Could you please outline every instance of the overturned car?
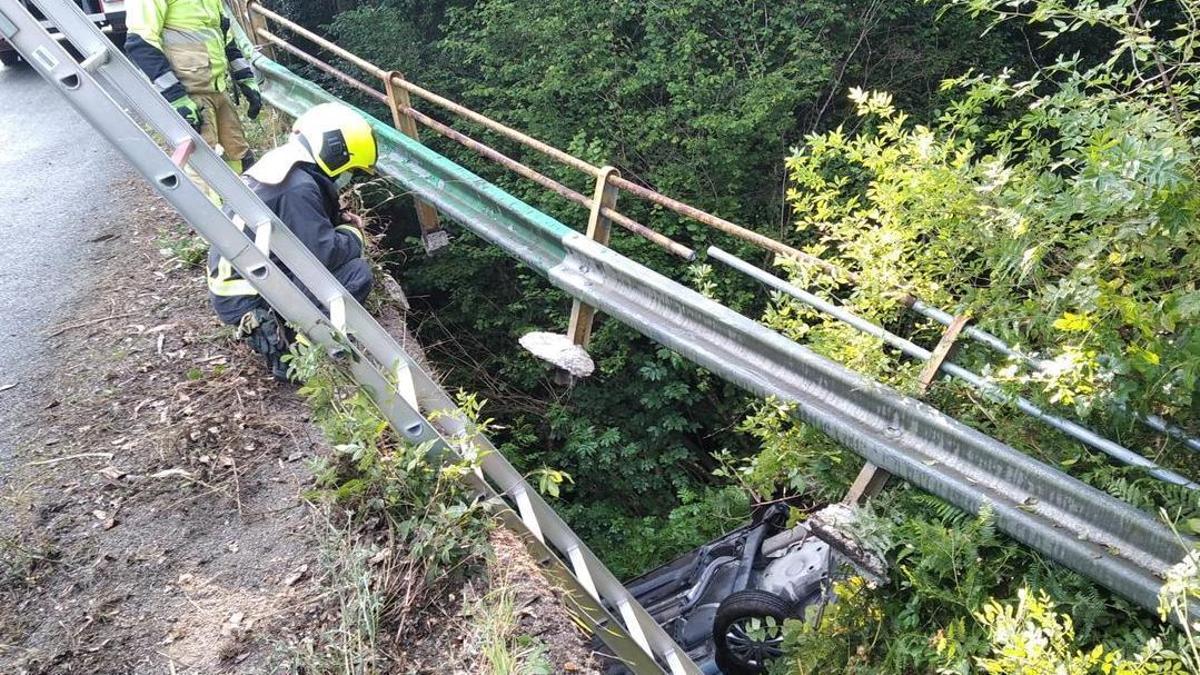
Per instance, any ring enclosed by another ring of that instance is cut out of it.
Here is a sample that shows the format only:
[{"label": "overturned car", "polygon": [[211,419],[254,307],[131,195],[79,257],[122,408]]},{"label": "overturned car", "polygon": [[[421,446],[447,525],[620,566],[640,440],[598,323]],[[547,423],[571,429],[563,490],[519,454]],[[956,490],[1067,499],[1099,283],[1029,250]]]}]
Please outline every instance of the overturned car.
[{"label": "overturned car", "polygon": [[[790,618],[819,622],[825,605],[833,599],[832,584],[838,576],[859,575],[877,583],[887,574],[881,557],[861,546],[849,532],[853,508],[838,503],[817,512],[804,522],[787,529],[787,507],[778,504],[761,510],[750,523],[625,584],[638,601],[705,673],[735,675],[766,673],[770,661],[782,655],[783,623]],[[615,658],[606,664],[606,675],[631,672]]]}]

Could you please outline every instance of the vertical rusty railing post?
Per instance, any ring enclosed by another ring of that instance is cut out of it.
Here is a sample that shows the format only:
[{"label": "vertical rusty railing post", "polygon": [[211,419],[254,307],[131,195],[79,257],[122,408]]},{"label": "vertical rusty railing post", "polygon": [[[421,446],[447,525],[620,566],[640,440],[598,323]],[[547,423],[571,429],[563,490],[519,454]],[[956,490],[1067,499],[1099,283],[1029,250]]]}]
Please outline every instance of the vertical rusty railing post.
[{"label": "vertical rusty railing post", "polygon": [[[918,398],[924,397],[941,367],[952,351],[960,334],[970,319],[969,313],[956,316],[945,330],[938,344],[932,352],[918,376]],[[888,472],[870,463],[866,462],[842,501],[853,504],[861,504],[878,494],[882,489],[890,476]]]},{"label": "vertical rusty railing post", "polygon": [[[390,71],[384,77],[385,89],[395,128],[415,141],[420,141],[416,122],[408,112],[411,108],[411,99],[407,90],[394,84],[394,79],[404,80],[403,75],[397,71]],[[419,199],[414,199],[422,239],[427,253],[431,254],[450,243],[448,235],[441,226],[439,214],[433,206]]]},{"label": "vertical rusty railing post", "polygon": [[[609,179],[614,176],[619,177],[619,171],[610,165],[601,168],[596,181],[588,223],[587,237],[607,247],[610,239],[611,220],[601,212],[605,209],[615,209],[619,190]],[[595,313],[596,309],[575,299],[572,307],[568,335],[573,344],[586,349],[590,340]]]},{"label": "vertical rusty railing post", "polygon": [[272,44],[259,34],[259,29],[268,30],[267,19],[263,15],[251,10],[252,6],[259,4],[256,0],[234,0],[239,12],[243,13],[246,22],[244,25],[249,38],[258,50],[272,60],[278,60]]}]

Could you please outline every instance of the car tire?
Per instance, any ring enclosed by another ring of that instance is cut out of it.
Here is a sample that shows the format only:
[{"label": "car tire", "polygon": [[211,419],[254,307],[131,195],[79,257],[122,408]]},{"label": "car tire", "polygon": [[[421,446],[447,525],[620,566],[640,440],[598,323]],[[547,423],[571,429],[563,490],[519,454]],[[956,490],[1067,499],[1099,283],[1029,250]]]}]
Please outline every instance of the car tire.
[{"label": "car tire", "polygon": [[767,672],[770,661],[782,655],[783,622],[793,616],[793,606],[791,602],[773,593],[760,590],[744,590],[729,595],[718,606],[713,625],[713,635],[717,664],[725,675],[756,675]]},{"label": "car tire", "polygon": [[15,51],[0,51],[0,64],[1,64],[7,67],[12,67],[16,65],[20,59],[19,53]]}]

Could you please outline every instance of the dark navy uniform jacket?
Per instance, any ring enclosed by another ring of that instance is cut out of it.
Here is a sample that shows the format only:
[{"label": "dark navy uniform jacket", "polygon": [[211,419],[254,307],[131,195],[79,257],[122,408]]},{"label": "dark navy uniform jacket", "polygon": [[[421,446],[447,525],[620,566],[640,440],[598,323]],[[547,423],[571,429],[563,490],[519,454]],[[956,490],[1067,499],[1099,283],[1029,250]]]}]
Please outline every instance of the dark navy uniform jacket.
[{"label": "dark navy uniform jacket", "polygon": [[[243,178],[262,200],[359,302],[364,301],[372,286],[371,268],[363,257],[363,237],[354,226],[342,224],[336,184],[313,163],[297,162],[280,183],[275,185],[261,183],[247,176]],[[245,313],[267,305],[240,275],[214,251],[210,249],[208,263],[210,295],[214,308],[222,321],[228,324],[238,324]],[[284,267],[285,273],[295,282],[294,276]],[[281,264],[278,259],[272,256],[274,263]]]}]

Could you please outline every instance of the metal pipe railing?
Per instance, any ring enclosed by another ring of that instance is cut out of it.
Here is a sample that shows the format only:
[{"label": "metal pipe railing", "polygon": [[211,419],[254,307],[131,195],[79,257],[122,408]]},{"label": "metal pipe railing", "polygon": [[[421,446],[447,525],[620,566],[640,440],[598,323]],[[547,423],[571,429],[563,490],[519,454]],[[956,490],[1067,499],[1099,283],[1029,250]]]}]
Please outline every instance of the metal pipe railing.
[{"label": "metal pipe railing", "polygon": [[[969,326],[962,332],[974,340],[1008,357],[1019,361],[1034,369],[1044,373],[1050,372],[1050,367],[1046,361],[1029,355],[1005,343],[1002,339],[987,331],[974,326]],[[1117,405],[1117,409],[1125,412],[1150,429],[1179,441],[1193,451],[1200,451],[1200,439],[1190,436],[1188,432],[1157,415],[1148,415],[1129,411],[1123,406]],[[944,326],[950,326],[955,317],[949,313],[917,300],[909,306],[915,312]]]},{"label": "metal pipe railing", "polygon": [[[257,0],[249,0],[246,10],[272,20],[319,46],[378,78],[390,81],[408,92],[592,177],[599,177],[601,169],[583,160],[423,88],[377,66],[261,5]],[[818,268],[836,280],[857,283],[858,275],[835,264],[662,194],[652,189],[615,175],[608,179],[610,184],[640,198],[771,252]],[[407,112],[423,124],[573,202],[590,208],[590,199],[496,151],[408,107]],[[674,254],[690,261],[696,257],[694,251],[608,207],[602,207],[602,214],[626,229],[644,237]],[[1041,372],[1049,371],[1046,363],[1011,346],[995,335],[976,326],[968,326],[962,332],[973,340]],[[1145,415],[1134,412],[1129,414],[1149,428],[1179,441],[1192,450],[1200,451],[1200,439],[1157,415]],[[920,315],[946,326],[956,318],[946,311],[928,304],[906,290],[898,288],[903,294],[898,301]],[[258,29],[256,34],[316,66],[316,60],[265,29]],[[381,94],[330,65],[320,61],[322,70],[377,97]]]},{"label": "metal pipe railing", "polygon": [[[690,206],[625,178],[615,176],[610,179],[612,184],[640,198],[781,255],[785,255],[822,268],[828,273],[845,276],[845,272],[828,262],[741,226]],[[399,77],[392,77],[393,84],[420,98],[504,136],[563,164],[593,177],[599,177],[601,168],[589,163]],[[370,74],[381,79],[387,79],[391,73],[320,36],[254,1],[248,3],[248,10],[270,19]],[[279,37],[267,38],[266,30],[255,31],[275,44],[280,44]]]},{"label": "metal pipe railing", "polygon": [[[564,164],[594,177],[599,177],[600,168],[481,114],[399,77],[393,77],[393,83],[414,95],[540,152]],[[262,6],[259,2],[252,1],[247,4],[249,11],[257,13],[276,22],[317,45],[380,79],[387,79],[389,72],[323,38],[282,16]]]},{"label": "metal pipe railing", "polygon": [[[494,162],[534,182],[568,200],[590,210],[593,205],[593,200],[529,167],[411,107],[406,107],[401,110],[426,127],[449,139],[453,140]],[[390,104],[386,94],[349,75],[332,65],[299,49],[266,29],[258,29],[257,34],[273,44],[348,85],[385,104]],[[601,207],[601,214],[628,230],[648,240],[676,256],[689,261],[696,259],[695,252],[691,249],[609,207]]]},{"label": "metal pipe railing", "polygon": [[[946,360],[941,367],[942,371],[961,380],[995,401],[1015,404],[1020,410],[1071,437],[1096,449],[1125,464],[1145,469],[1149,474],[1161,480],[1195,490],[1200,489],[1200,485],[1180,474],[1164,468],[1139,454],[1114,442],[1079,424],[1047,412],[1025,398],[1011,394],[977,374]],[[707,249],[708,256],[754,279],[850,326],[859,331],[877,338],[907,355],[922,361],[928,361],[932,355],[930,351],[814,294],[799,288],[713,245]]]},{"label": "metal pipe railing", "polygon": [[713,215],[638,184],[616,176],[612,182],[618,187],[640,198],[663,207],[679,215],[689,218],[764,249],[820,268],[828,274],[836,278],[848,278],[846,271],[829,262],[811,254],[802,251],[754,231]]}]

